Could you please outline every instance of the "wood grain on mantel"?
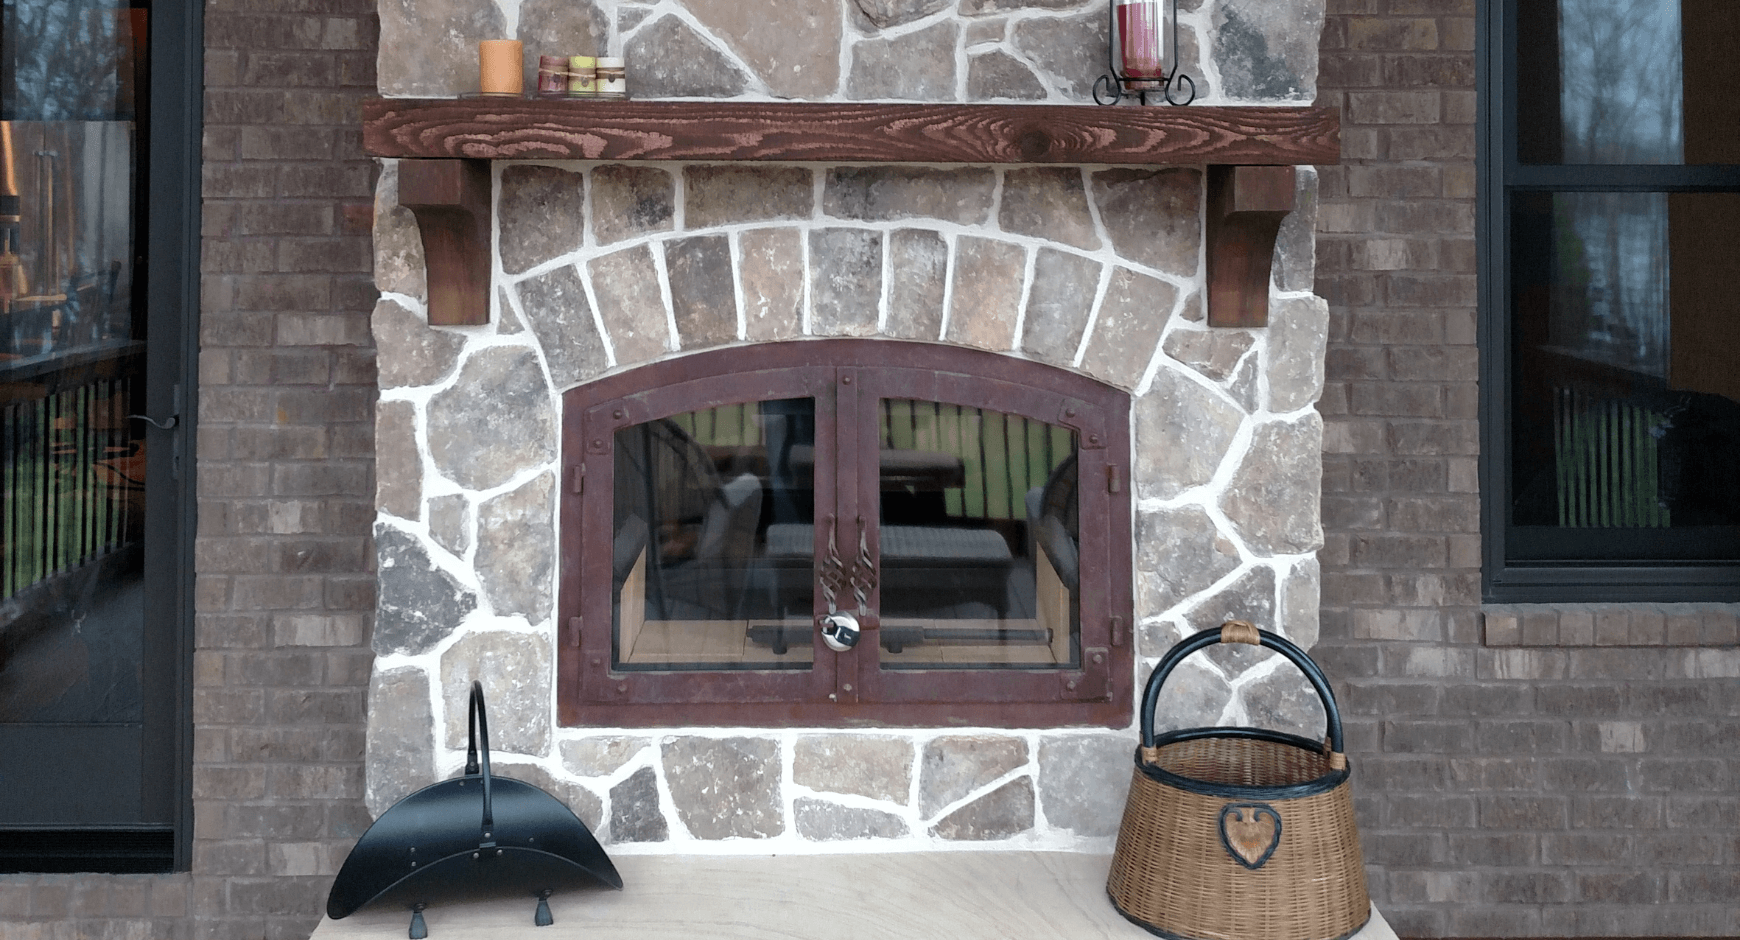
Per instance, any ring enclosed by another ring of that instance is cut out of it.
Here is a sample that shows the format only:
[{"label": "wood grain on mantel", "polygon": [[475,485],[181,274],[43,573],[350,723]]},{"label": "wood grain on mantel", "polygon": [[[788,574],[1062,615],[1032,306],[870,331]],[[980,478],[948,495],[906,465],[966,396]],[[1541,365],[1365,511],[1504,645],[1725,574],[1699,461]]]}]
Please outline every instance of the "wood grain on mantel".
[{"label": "wood grain on mantel", "polygon": [[509,99],[371,99],[363,102],[364,145],[369,154],[382,157],[505,160],[545,159],[951,163],[1050,163],[1148,165],[1207,164],[1266,165],[1339,163],[1340,125],[1338,109],[1309,107],[1100,107],[1088,105],[1027,105],[692,101],[612,101]]}]

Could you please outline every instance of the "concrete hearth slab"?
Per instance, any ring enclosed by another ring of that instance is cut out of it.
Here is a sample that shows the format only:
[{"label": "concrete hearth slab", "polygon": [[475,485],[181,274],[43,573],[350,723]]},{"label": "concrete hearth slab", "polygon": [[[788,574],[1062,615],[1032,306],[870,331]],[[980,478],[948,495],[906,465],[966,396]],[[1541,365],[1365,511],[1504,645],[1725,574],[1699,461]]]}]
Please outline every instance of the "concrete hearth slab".
[{"label": "concrete hearth slab", "polygon": [[[575,891],[552,897],[553,927],[532,930],[533,898],[432,905],[424,912],[430,940],[629,940],[905,940],[935,937],[956,940],[1151,940],[1153,935],[1121,918],[1104,894],[1110,856],[1059,852],[941,852],[810,856],[720,856],[630,855],[614,858],[625,883],[624,891]],[[341,921],[322,920],[311,940],[400,940],[410,919],[403,909],[369,908]],[[1396,940],[1396,935],[1374,908],[1370,922],[1349,940]]]}]

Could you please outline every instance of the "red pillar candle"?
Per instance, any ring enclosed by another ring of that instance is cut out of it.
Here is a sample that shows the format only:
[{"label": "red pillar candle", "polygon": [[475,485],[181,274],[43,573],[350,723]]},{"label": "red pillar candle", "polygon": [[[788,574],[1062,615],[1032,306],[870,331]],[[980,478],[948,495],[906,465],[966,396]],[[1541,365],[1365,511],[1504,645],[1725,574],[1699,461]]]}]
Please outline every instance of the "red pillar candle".
[{"label": "red pillar candle", "polygon": [[1114,0],[1120,43],[1120,49],[1124,75],[1132,79],[1164,79],[1165,15],[1163,0]]}]

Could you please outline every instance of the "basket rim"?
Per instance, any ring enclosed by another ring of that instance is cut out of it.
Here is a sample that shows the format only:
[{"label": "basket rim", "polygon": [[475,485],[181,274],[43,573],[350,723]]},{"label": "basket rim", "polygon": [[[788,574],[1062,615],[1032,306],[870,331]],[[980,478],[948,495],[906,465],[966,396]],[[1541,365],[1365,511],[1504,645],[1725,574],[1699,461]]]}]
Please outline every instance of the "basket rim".
[{"label": "basket rim", "polygon": [[[1213,783],[1174,773],[1142,760],[1142,747],[1137,747],[1134,756],[1135,769],[1154,781],[1186,792],[1213,797],[1271,800],[1294,799],[1315,796],[1332,791],[1350,778],[1350,765],[1335,769],[1314,779],[1293,784],[1267,786]],[[1155,745],[1156,749],[1184,741],[1218,737],[1260,740],[1289,746],[1318,755],[1323,754],[1323,744],[1300,736],[1266,729],[1238,726],[1218,726],[1176,730],[1157,736]]]}]

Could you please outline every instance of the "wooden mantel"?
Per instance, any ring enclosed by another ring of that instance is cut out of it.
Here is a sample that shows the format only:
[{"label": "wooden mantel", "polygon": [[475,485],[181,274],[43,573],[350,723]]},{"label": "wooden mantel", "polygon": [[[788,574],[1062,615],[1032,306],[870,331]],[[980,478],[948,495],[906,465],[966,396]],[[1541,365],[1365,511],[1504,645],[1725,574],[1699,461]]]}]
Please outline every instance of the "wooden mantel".
[{"label": "wooden mantel", "polygon": [[[1047,105],[701,101],[614,101],[510,99],[369,99],[363,103],[364,148],[372,156],[401,158],[401,202],[417,216],[427,246],[449,260],[488,257],[488,163],[493,160],[765,161],[1020,164],[1208,165],[1210,184],[1206,234],[1210,256],[1249,258],[1252,262],[1210,265],[1209,322],[1214,325],[1259,326],[1266,323],[1269,263],[1277,228],[1289,208],[1291,166],[1339,163],[1340,119],[1334,108],[1240,107],[1110,107]],[[487,263],[430,264],[430,323],[457,324],[487,323]],[[1286,167],[1287,171],[1231,171],[1235,168]]]}]

